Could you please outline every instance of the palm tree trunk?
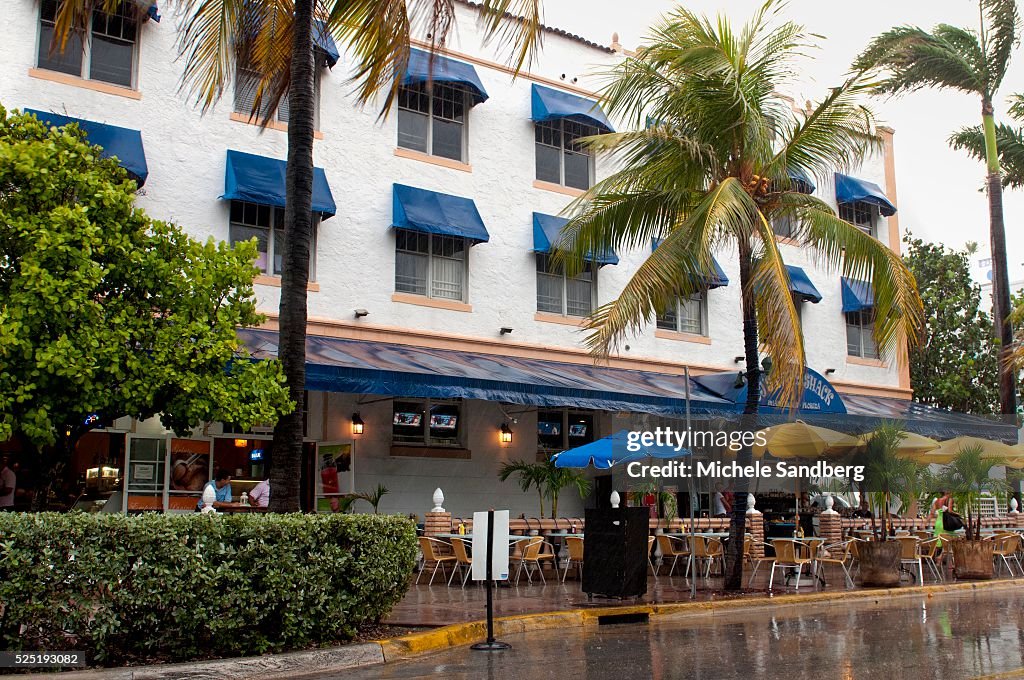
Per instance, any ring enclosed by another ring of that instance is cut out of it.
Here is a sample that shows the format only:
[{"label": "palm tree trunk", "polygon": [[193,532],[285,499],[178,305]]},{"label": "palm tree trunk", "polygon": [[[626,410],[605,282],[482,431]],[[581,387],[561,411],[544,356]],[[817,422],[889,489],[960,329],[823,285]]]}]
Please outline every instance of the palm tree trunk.
[{"label": "palm tree trunk", "polygon": [[[751,432],[755,430],[760,397],[760,381],[761,373],[758,354],[758,333],[754,292],[751,284],[752,270],[752,249],[750,243],[741,239],[739,245],[739,256],[745,362],[746,368],[747,396],[740,424],[742,430]],[[725,556],[725,571],[724,590],[740,590],[743,586],[743,549],[746,520],[746,510],[749,481],[745,476],[739,476],[735,481],[734,501],[729,530],[729,540]],[[739,466],[744,467],[752,464],[752,452],[750,446],[745,446],[738,452],[737,461]]]},{"label": "palm tree trunk", "polygon": [[997,339],[1000,343],[999,384],[1000,409],[1002,414],[1016,415],[1017,408],[1016,389],[1016,370],[1008,359],[1013,337],[1013,330],[1010,318],[1011,311],[1002,198],[1002,186],[993,109],[991,102],[984,101],[982,107],[987,166],[987,189],[990,218],[990,233],[993,281],[993,309]]},{"label": "palm tree trunk", "polygon": [[300,511],[300,483],[302,467],[305,401],[305,354],[307,311],[307,291],[312,223],[312,210],[314,115],[314,57],[312,40],[313,0],[296,0],[289,95],[288,149],[282,282],[279,317],[279,355],[291,398],[296,404],[295,410],[279,419],[274,431],[271,476],[271,509],[280,512]]}]

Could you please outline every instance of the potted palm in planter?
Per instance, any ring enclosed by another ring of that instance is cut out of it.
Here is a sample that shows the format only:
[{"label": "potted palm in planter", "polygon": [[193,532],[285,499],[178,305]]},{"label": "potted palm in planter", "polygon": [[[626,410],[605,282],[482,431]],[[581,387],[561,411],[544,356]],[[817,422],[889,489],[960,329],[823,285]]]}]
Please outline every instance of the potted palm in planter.
[{"label": "potted palm in planter", "polygon": [[648,505],[653,505],[658,521],[659,529],[662,520],[665,520],[665,528],[670,527],[672,522],[678,515],[677,500],[675,494],[661,489],[651,481],[633,487],[629,493],[630,505],[638,507]]},{"label": "potted palm in planter", "polygon": [[992,468],[1003,463],[998,460],[984,457],[980,446],[969,446],[960,450],[956,457],[945,468],[940,477],[942,485],[951,491],[956,507],[966,512],[965,538],[950,541],[957,579],[990,579],[994,577],[993,542],[981,540],[981,517],[978,507],[980,497],[986,492],[998,494],[1006,490],[1005,480],[995,479],[990,476]]},{"label": "potted palm in planter", "polygon": [[863,487],[866,491],[872,513],[872,529],[878,529],[877,520],[881,519],[880,540],[862,543],[858,545],[862,585],[869,586],[891,587],[899,584],[901,548],[899,542],[886,540],[893,533],[889,509],[893,498],[900,498],[907,505],[906,501],[918,485],[920,465],[912,460],[898,455],[899,445],[905,435],[899,426],[893,423],[886,423],[877,428],[860,456],[864,469]]}]

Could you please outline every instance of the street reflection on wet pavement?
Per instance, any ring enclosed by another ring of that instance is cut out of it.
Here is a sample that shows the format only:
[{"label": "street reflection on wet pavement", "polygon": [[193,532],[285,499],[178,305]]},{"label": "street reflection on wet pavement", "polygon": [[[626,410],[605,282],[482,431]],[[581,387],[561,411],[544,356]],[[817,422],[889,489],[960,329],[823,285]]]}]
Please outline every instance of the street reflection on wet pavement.
[{"label": "street reflection on wet pavement", "polygon": [[1024,591],[1011,587],[968,592],[859,601],[754,608],[749,610],[658,618],[647,624],[608,625],[583,629],[556,629],[503,637],[514,649],[503,652],[479,652],[463,647],[407,661],[346,672],[346,678],[493,678],[510,679],[569,678],[607,679],[636,678],[812,678],[816,680],[870,678],[965,678],[994,674],[1024,678]]}]

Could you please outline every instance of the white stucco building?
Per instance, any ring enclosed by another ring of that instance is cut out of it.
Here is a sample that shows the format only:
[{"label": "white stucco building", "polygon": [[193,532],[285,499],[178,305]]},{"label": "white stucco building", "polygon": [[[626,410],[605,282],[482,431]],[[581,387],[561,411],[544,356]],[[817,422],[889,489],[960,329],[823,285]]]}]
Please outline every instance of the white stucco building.
[{"label": "white stucco building", "polygon": [[[595,178],[607,174],[606,164],[557,145],[557,134],[587,134],[600,112],[576,115],[549,110],[547,121],[537,120],[537,98],[570,107],[595,97],[596,72],[622,58],[622,52],[549,28],[538,63],[515,80],[497,55],[481,47],[472,6],[458,4],[459,29],[439,63],[455,74],[451,83],[434,89],[433,100],[413,81],[395,109],[382,119],[375,104],[360,109],[352,102],[346,57],[320,71],[318,129],[313,158],[328,182],[337,213],[319,224],[309,296],[310,334],[330,352],[330,342],[342,339],[367,356],[382,345],[530,362],[531,371],[568,365],[590,372],[629,371],[649,382],[664,375],[676,397],[684,365],[696,375],[735,371],[742,346],[738,265],[733,252],[716,256],[729,284],[708,290],[705,310],[679,310],[679,320],[652,323],[604,367],[594,367],[582,344],[581,320],[591,307],[614,299],[648,251],[617,252],[618,263],[594,267],[591,283],[545,275],[535,236],[534,214],[555,216]],[[9,0],[3,15],[7,39],[0,46],[1,104],[141,131],[148,176],[137,200],[152,216],[177,222],[198,239],[248,238],[263,230],[266,274],[258,278],[257,295],[270,332],[276,328],[280,281],[273,269],[274,208],[225,200],[228,150],[280,160],[286,157],[286,123],[280,122],[263,131],[247,122],[245,85],[203,115],[180,88],[183,64],[176,56],[176,18],[168,11],[162,21],[94,23],[81,59],[53,57],[47,46],[52,0]],[[340,482],[340,492],[388,487],[381,511],[423,514],[435,487],[444,489],[447,509],[460,516],[490,506],[535,515],[537,496],[496,480],[499,463],[512,459],[534,460],[543,444],[555,450],[611,433],[614,409],[569,409],[524,399],[511,405],[481,398],[448,375],[449,398],[396,392],[323,391],[310,386],[307,433],[311,446],[308,485],[320,476],[312,452],[315,442],[354,442],[353,479]],[[809,368],[823,375],[844,398],[910,399],[909,379],[888,357],[876,358],[869,347],[849,342],[840,274],[819,269],[795,243],[781,238],[786,263],[803,269],[821,301],[801,304]],[[472,200],[487,238],[433,234],[412,216],[402,223],[396,208],[395,184]],[[898,221],[879,215],[879,202],[897,204],[891,131],[882,130],[886,150],[854,174],[881,197],[845,207],[884,243],[899,249]],[[212,466],[226,466],[246,477],[258,475],[260,433],[232,433],[215,423],[202,434],[214,441]],[[133,424],[127,447],[152,448],[137,494],[161,498],[162,507],[188,507],[196,495],[143,482],[145,474],[170,477],[172,461],[142,436],[158,436],[148,424]],[[835,182],[816,177],[816,195],[837,206]],[[578,515],[583,502],[568,491],[562,495],[560,515]],[[362,436],[351,434],[354,413],[365,423]],[[513,432],[510,444],[498,442],[502,424]],[[348,368],[344,385],[358,384],[357,370]],[[382,365],[366,365],[366,372],[388,370]],[[158,507],[140,499],[138,507]]]}]

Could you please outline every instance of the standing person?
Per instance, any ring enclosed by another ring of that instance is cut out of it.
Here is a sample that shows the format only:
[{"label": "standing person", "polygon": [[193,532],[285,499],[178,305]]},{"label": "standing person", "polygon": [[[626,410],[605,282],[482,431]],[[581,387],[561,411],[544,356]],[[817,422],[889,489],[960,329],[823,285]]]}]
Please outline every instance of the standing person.
[{"label": "standing person", "polygon": [[270,480],[269,471],[263,475],[264,479],[255,486],[249,494],[250,505],[254,507],[263,508],[267,508],[270,500]]},{"label": "standing person", "polygon": [[713,516],[721,518],[727,518],[731,509],[731,500],[728,500],[722,490],[723,488],[720,484],[713,496]]},{"label": "standing person", "polygon": [[8,453],[0,454],[0,512],[13,510],[16,484],[16,474],[10,466],[10,457]]},{"label": "standing person", "polygon": [[[212,485],[216,495],[216,499],[213,505],[214,509],[234,504],[232,503],[231,474],[225,469],[221,468],[217,472],[215,478],[202,487],[204,491]],[[203,501],[201,497],[197,504],[197,509],[201,510],[203,506]]]}]

